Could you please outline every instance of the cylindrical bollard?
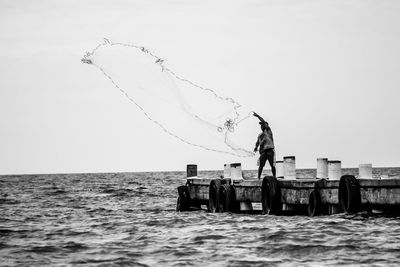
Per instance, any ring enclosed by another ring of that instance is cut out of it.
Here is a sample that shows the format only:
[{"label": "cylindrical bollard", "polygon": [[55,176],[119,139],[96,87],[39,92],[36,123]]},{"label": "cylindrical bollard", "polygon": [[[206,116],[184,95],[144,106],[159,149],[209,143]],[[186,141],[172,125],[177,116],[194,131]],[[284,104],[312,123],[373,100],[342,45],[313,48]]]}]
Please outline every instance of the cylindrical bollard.
[{"label": "cylindrical bollard", "polygon": [[283,178],[284,176],[284,166],[283,161],[276,161],[276,166],[275,164],[276,170],[276,175],[277,179],[279,177]]},{"label": "cylindrical bollard", "polygon": [[226,178],[230,178],[231,176],[231,171],[230,164],[224,164],[224,172],[223,177]]},{"label": "cylindrical bollard", "polygon": [[283,164],[284,166],[284,178],[287,179],[296,179],[296,173],[295,160],[295,156],[288,156],[283,158],[284,160]]},{"label": "cylindrical bollard", "polygon": [[328,161],[328,176],[329,180],[340,180],[340,179],[342,175],[341,165],[341,161]]},{"label": "cylindrical bollard", "polygon": [[317,158],[317,174],[316,178],[321,178],[325,179],[328,178],[328,159],[326,158]]},{"label": "cylindrical bollard", "polygon": [[233,180],[242,180],[243,178],[242,174],[241,163],[233,163],[229,164],[225,164],[224,167],[224,178],[229,178]]},{"label": "cylindrical bollard", "polygon": [[230,163],[231,169],[231,177],[229,177],[233,180],[242,180],[243,178],[242,174],[241,163],[232,163],[231,165]]},{"label": "cylindrical bollard", "polygon": [[197,165],[193,164],[188,164],[187,167],[187,178],[194,177],[198,176],[197,175]]},{"label": "cylindrical bollard", "polygon": [[372,177],[372,164],[359,164],[359,178],[371,179]]}]

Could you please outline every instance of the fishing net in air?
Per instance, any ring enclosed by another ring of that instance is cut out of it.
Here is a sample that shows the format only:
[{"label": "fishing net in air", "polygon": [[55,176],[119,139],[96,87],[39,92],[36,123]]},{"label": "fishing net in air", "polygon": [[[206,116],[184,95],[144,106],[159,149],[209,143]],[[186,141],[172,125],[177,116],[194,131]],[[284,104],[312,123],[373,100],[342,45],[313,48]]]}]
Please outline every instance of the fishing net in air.
[{"label": "fishing net in air", "polygon": [[117,89],[133,104],[137,107],[146,118],[155,124],[167,134],[186,144],[211,151],[229,154],[241,157],[255,156],[252,150],[254,138],[250,132],[254,127],[254,122],[247,120],[252,112],[243,112],[240,104],[232,98],[219,95],[216,91],[199,85],[177,74],[167,66],[164,60],[145,48],[131,44],[117,43],[105,39],[96,48],[84,55],[82,62],[96,67],[111,83]]}]

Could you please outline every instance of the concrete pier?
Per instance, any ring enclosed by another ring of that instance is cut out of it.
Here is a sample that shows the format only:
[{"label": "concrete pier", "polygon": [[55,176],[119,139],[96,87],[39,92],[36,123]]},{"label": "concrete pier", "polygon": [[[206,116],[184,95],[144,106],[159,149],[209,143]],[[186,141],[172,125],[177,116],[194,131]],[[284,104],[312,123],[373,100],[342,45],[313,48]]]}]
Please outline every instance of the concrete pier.
[{"label": "concrete pier", "polygon": [[188,172],[187,184],[178,187],[178,194],[177,211],[186,211],[198,209],[205,204],[210,212],[256,212],[253,208],[254,204],[261,204],[263,214],[283,215],[288,214],[302,214],[311,216],[326,215],[344,212],[349,213],[355,213],[361,211],[371,211],[375,209],[392,212],[400,209],[400,179],[371,179],[368,175],[373,172],[368,169],[359,179],[351,175],[341,175],[341,168],[340,161],[333,161],[334,165],[328,173],[329,179],[313,177],[302,179],[286,179],[293,176],[292,164],[285,178],[276,178],[272,176],[265,176],[262,180],[254,179],[242,179],[241,166],[237,163],[225,165],[224,173],[227,177],[211,179],[192,176],[193,171]]}]

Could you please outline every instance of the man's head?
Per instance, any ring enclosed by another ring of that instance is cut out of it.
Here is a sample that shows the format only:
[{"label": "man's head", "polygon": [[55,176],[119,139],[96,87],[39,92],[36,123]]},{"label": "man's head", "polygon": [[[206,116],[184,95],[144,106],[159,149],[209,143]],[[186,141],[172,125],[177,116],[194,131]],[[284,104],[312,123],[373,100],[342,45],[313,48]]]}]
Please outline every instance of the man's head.
[{"label": "man's head", "polygon": [[267,130],[268,124],[267,122],[259,122],[260,126],[261,126],[261,130],[264,131],[266,128]]}]

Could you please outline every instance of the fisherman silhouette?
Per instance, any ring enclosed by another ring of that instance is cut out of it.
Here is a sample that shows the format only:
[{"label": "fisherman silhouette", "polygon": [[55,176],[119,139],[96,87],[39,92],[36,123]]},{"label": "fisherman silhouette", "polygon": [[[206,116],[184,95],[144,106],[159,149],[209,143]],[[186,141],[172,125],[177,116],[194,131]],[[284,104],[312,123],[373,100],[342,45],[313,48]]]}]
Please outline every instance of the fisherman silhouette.
[{"label": "fisherman silhouette", "polygon": [[275,148],[274,144],[272,131],[267,122],[259,115],[255,112],[252,114],[260,120],[259,124],[260,124],[262,132],[258,135],[256,144],[254,149],[254,153],[255,152],[259,151],[260,155],[259,159],[258,178],[259,180],[260,178],[267,159],[270,164],[273,176],[276,177],[275,158]]}]

